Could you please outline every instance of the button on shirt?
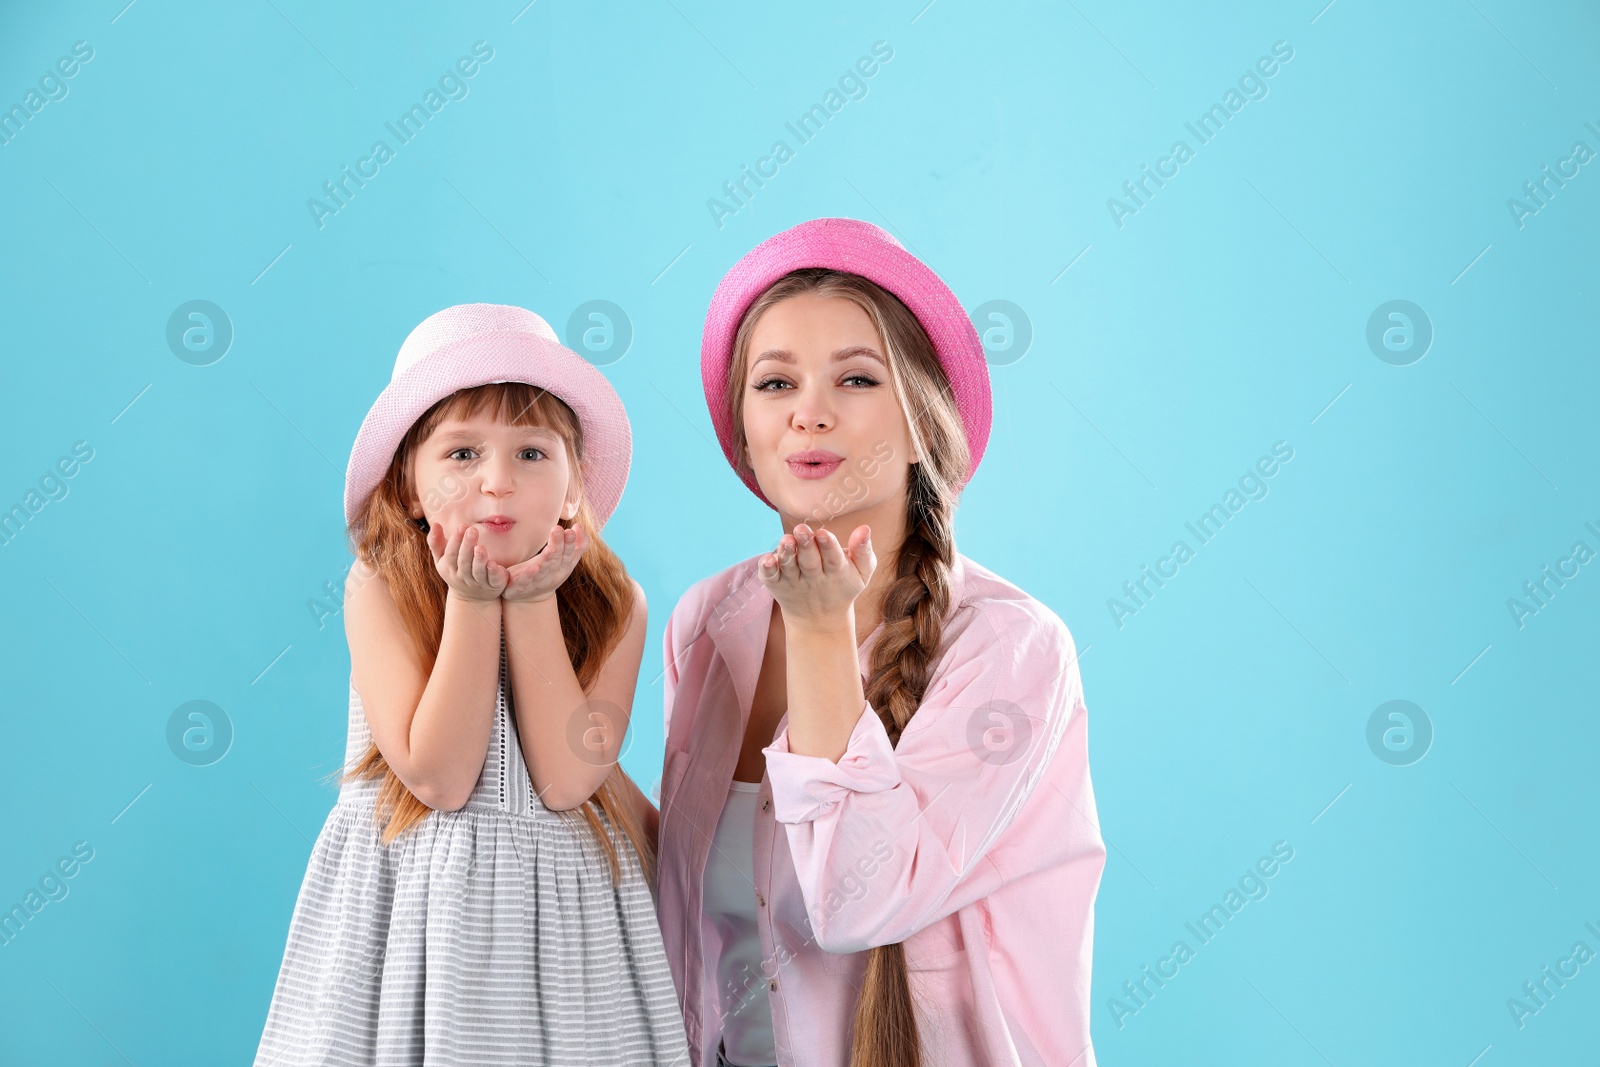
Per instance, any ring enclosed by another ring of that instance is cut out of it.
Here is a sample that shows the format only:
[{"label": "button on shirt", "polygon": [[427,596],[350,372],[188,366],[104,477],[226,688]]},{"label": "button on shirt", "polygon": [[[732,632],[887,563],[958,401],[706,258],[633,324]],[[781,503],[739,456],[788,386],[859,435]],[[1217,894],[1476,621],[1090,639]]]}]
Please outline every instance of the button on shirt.
[{"label": "button on shirt", "polygon": [[[1105,856],[1088,767],[1086,714],[1074,642],[1060,618],[1020,589],[957,552],[939,651],[919,709],[895,747],[867,701],[839,761],[789,751],[786,714],[770,746],[755,819],[752,865],[774,1043],[779,1067],[837,1067],[846,1062],[867,948],[902,942],[928,1064],[1096,1067],[1088,1026],[1093,912]],[[661,789],[658,916],[690,1043],[692,1067],[714,1067],[721,1030],[716,964],[722,950],[716,925],[705,913],[703,875],[740,750],[768,637],[773,600],[755,572],[759,554],[693,585],[675,606],[664,633],[666,752]],[[863,679],[881,624],[858,650]]]},{"label": "button on shirt", "polygon": [[765,959],[758,922],[758,910],[765,905],[764,897],[755,888],[752,861],[752,831],[760,784],[733,781],[715,833],[713,847],[705,869],[703,907],[707,920],[716,926],[721,950],[718,959],[707,959],[707,969],[714,968],[720,996],[719,1019],[724,1042],[724,1057],[733,1064],[773,1064],[775,1060],[768,992],[770,983],[762,965]]}]

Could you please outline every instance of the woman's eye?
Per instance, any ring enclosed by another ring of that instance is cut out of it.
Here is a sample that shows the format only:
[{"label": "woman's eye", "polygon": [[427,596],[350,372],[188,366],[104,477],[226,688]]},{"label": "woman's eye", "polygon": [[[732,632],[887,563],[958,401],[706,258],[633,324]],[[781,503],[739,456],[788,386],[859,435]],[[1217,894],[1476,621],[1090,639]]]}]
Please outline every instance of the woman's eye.
[{"label": "woman's eye", "polygon": [[[865,387],[871,387],[879,384],[876,380],[864,374],[858,373],[851,373],[842,380],[847,383],[854,382],[863,382]],[[773,391],[766,388],[770,385],[788,385],[780,378],[766,378],[752,387],[758,391]]]}]

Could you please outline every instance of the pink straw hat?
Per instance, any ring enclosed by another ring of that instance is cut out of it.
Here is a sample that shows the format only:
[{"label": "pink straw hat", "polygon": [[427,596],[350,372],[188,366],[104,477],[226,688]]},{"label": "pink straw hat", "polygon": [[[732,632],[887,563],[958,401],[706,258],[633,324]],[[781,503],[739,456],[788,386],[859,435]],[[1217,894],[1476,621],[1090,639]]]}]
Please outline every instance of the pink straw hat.
[{"label": "pink straw hat", "polygon": [[620,500],[631,463],[631,428],[621,400],[604,375],[587,360],[561,344],[553,328],[537,314],[517,306],[477,303],[452,306],[430,315],[411,331],[400,348],[391,378],[363,420],[353,446],[347,470],[344,505],[348,525],[385,474],[404,435],[424,412],[458,390],[492,383],[523,382],[546,390],[570,406],[580,422],[583,440],[583,493],[602,528]]},{"label": "pink straw hat", "polygon": [[[820,218],[801,223],[764,241],[739,260],[718,285],[705,320],[702,345],[702,381],[711,418],[727,461],[738,471],[732,424],[725,410],[735,336],[746,310],[762,292],[787,273],[805,267],[826,267],[863,276],[895,295],[912,312],[930,338],[951,385],[967,437],[972,462],[963,485],[975,473],[986,447],[992,419],[991,390],[985,353],[970,318],[946,283],[887,232],[868,222],[846,218]],[[772,508],[752,475],[740,475],[748,488]]]}]

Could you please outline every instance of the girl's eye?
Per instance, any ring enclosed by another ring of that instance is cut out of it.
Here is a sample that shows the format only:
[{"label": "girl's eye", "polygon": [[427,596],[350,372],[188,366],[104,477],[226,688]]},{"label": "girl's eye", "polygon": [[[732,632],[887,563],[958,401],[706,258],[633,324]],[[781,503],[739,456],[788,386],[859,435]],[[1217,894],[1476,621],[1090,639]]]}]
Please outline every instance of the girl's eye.
[{"label": "girl's eye", "polygon": [[[474,453],[475,450],[466,446],[448,452],[447,458],[456,459],[459,453]],[[521,451],[520,455],[525,455],[528,453],[534,453],[541,459],[546,457],[546,453],[543,450],[530,446]]]}]

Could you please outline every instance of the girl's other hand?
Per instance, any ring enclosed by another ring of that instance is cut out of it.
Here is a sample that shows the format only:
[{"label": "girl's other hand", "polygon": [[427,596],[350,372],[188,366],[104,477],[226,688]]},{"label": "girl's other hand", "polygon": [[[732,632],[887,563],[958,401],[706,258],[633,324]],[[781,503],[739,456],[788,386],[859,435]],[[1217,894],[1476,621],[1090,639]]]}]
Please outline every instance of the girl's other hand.
[{"label": "girl's other hand", "polygon": [[509,580],[502,595],[507,602],[538,602],[554,596],[557,589],[573,571],[588,543],[587,538],[578,527],[564,528],[558,524],[552,530],[545,546],[534,556],[508,569]]},{"label": "girl's other hand", "polygon": [[509,581],[506,568],[488,558],[488,550],[480,543],[481,535],[475,526],[457,527],[455,532],[447,535],[442,524],[436,522],[429,527],[428,542],[438,572],[452,592],[460,599],[475,602],[489,602],[498,599]]}]

